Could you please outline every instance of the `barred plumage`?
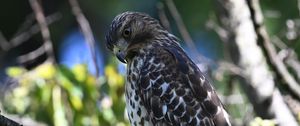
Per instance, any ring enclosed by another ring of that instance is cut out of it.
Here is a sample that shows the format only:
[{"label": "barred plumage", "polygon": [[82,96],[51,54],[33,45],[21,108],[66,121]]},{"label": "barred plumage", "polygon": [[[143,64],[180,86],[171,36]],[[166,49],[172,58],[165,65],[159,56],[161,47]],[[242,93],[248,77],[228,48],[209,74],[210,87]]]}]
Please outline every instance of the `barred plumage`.
[{"label": "barred plumage", "polygon": [[127,80],[125,92],[126,98],[126,106],[128,113],[129,120],[132,125],[178,126],[188,125],[195,126],[229,126],[230,124],[228,115],[218,97],[214,89],[210,83],[201,72],[180,46],[176,37],[169,33],[160,25],[158,21],[146,14],[135,12],[126,12],[117,16],[113,21],[110,30],[106,37],[107,47],[115,53],[120,61],[127,63]]}]

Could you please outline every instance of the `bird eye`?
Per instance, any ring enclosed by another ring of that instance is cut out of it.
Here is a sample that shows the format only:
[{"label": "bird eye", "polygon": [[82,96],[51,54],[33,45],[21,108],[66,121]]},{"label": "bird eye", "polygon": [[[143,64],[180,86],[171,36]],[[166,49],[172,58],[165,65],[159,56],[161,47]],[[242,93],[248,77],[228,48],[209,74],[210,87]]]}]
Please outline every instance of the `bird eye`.
[{"label": "bird eye", "polygon": [[128,28],[123,31],[123,36],[126,38],[130,37],[131,33],[131,30]]}]

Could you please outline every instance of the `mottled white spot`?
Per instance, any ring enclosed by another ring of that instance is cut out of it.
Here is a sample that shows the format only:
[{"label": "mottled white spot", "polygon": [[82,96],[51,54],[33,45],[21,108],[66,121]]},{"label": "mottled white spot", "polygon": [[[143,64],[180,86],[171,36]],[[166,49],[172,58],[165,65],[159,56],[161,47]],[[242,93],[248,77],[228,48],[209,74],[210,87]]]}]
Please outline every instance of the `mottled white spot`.
[{"label": "mottled white spot", "polygon": [[187,111],[185,111],[178,117],[183,117],[185,115]]},{"label": "mottled white spot", "polygon": [[183,97],[179,97],[179,103],[175,106],[174,110],[176,110],[179,106],[180,104],[184,102],[182,98]]},{"label": "mottled white spot", "polygon": [[230,125],[228,126],[231,126],[231,124],[229,120],[229,115],[228,114],[224,109],[223,107],[222,109],[226,122],[228,122],[226,123]]},{"label": "mottled white spot", "polygon": [[160,75],[154,80],[155,82],[162,77],[162,75]]},{"label": "mottled white spot", "polygon": [[205,100],[203,101],[211,100],[211,92],[209,90],[207,93],[207,96]]},{"label": "mottled white spot", "polygon": [[150,57],[152,58],[149,60],[149,64],[150,62],[152,64],[154,60],[154,57]]},{"label": "mottled white spot", "polygon": [[172,97],[169,102],[168,104],[172,102],[176,96],[174,92],[175,92],[174,88],[172,91]]},{"label": "mottled white spot", "polygon": [[222,109],[219,105],[217,108],[217,113],[215,114],[220,114],[218,113],[222,112]]},{"label": "mottled white spot", "polygon": [[200,78],[201,84],[202,86],[204,83],[205,79],[202,75]]},{"label": "mottled white spot", "polygon": [[160,87],[162,88],[162,94],[161,95],[165,94],[166,91],[169,86],[169,83],[168,85],[165,81]]},{"label": "mottled white spot", "polygon": [[165,105],[162,106],[163,111],[163,115],[165,115],[167,111],[167,106]]},{"label": "mottled white spot", "polygon": [[[188,121],[186,122],[190,123],[191,123],[191,122],[193,118],[190,116]],[[195,116],[197,115],[196,113]]]},{"label": "mottled white spot", "polygon": [[199,125],[200,121],[197,117],[196,119],[196,123],[197,121],[196,125]]}]

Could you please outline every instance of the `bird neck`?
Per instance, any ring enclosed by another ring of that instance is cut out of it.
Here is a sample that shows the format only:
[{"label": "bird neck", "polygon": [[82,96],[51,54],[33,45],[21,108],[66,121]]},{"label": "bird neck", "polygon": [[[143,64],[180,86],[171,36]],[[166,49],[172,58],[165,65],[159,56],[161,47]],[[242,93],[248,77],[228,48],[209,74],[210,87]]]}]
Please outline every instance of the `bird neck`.
[{"label": "bird neck", "polygon": [[180,47],[179,43],[179,39],[166,31],[161,34],[154,37],[156,38],[154,38],[146,40],[143,42],[135,43],[131,45],[127,48],[126,61],[129,62],[137,55],[140,54],[150,53],[154,51],[156,51],[156,49],[161,48],[172,46],[175,47]]}]

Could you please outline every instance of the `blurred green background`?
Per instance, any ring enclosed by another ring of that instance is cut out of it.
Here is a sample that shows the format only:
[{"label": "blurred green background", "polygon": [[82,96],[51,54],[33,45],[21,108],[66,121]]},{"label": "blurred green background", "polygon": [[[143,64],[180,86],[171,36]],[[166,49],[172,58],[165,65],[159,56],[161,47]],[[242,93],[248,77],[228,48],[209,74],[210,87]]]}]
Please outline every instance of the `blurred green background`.
[{"label": "blurred green background", "polygon": [[[170,32],[182,39],[175,21],[167,8],[164,0],[79,0],[79,5],[90,24],[96,42],[95,46],[97,59],[97,65],[99,69],[99,77],[97,77],[89,49],[81,32],[75,17],[72,13],[70,5],[67,0],[40,0],[47,20],[52,22],[48,25],[55,55],[56,63],[44,63],[48,56],[44,53],[31,60],[25,61],[20,61],[19,56],[24,55],[37,49],[43,44],[43,40],[39,32],[34,33],[34,27],[37,23],[34,18],[32,10],[28,0],[9,0],[0,2],[0,39],[1,50],[0,53],[0,88],[1,105],[0,110],[4,113],[13,114],[23,117],[28,117],[35,121],[49,125],[62,126],[69,125],[80,126],[84,125],[121,126],[129,125],[126,118],[124,93],[125,71],[126,66],[118,61],[113,56],[106,48],[104,37],[114,16],[125,11],[137,11],[147,13],[156,19],[160,19],[159,14],[161,13],[158,8],[163,6],[165,13],[170,24]],[[274,125],[273,121],[262,120],[254,114],[253,110],[242,90],[240,90],[239,86],[231,87],[227,84],[230,78],[225,75],[220,78],[216,77],[215,72],[218,66],[218,62],[226,59],[226,52],[224,52],[224,44],[214,30],[208,26],[211,22],[218,23],[217,17],[215,1],[209,0],[173,0],[188,31],[195,43],[197,49],[205,60],[202,62],[197,61],[197,64],[205,64],[208,68],[207,75],[216,83],[214,85],[220,94],[226,96],[229,90],[236,93],[240,101],[226,104],[230,114],[236,123],[256,126],[256,123],[266,123],[266,125]],[[272,39],[277,38],[284,41],[290,48],[295,49],[296,53],[300,54],[299,29],[300,24],[299,11],[297,7],[297,0],[281,1],[283,0],[262,0],[261,4],[265,20],[266,27]],[[7,47],[4,45],[11,42],[23,33],[30,33],[27,37],[15,41],[20,43]],[[182,40],[181,45],[186,49],[188,54],[194,59],[196,58]]]}]

